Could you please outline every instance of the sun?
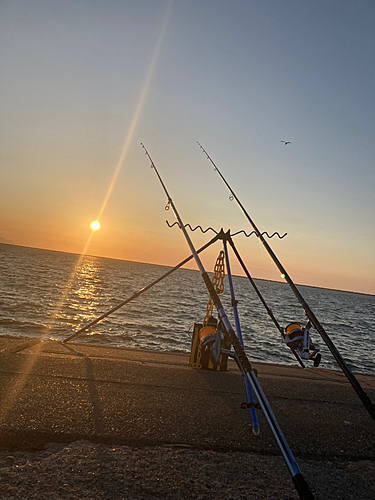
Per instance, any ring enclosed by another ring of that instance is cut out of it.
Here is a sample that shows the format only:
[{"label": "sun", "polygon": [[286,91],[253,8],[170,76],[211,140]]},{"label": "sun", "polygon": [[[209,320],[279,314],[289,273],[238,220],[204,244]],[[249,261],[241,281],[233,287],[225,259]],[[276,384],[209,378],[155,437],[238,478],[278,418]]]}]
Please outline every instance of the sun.
[{"label": "sun", "polygon": [[90,228],[94,231],[96,231],[100,229],[101,225],[99,221],[93,221],[92,223],[91,221]]}]

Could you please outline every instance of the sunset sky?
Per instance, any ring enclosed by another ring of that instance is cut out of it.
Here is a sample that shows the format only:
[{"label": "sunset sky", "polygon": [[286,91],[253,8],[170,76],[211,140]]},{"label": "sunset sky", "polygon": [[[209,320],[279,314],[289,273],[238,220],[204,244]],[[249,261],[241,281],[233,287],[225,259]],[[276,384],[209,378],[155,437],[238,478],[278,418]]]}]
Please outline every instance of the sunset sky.
[{"label": "sunset sky", "polygon": [[[146,145],[185,223],[234,231],[251,229],[235,202],[229,201],[226,188],[196,143],[200,142],[218,166],[261,231],[288,233],[287,238],[269,240],[271,247],[296,283],[375,294],[375,63],[375,3],[371,0],[290,1],[268,0],[70,0],[0,0],[0,187],[0,242],[56,250],[173,266],[191,254],[180,230],[168,228],[164,220],[175,221],[172,211],[165,211],[166,197],[139,143]],[[255,237],[238,236],[235,241],[253,277],[282,281],[280,274]],[[219,242],[201,257],[210,272],[221,247]],[[190,233],[196,247],[203,245],[213,234]],[[98,218],[102,228],[93,234],[89,224]],[[232,272],[242,274],[233,260]],[[281,140],[293,142],[285,147]]]}]

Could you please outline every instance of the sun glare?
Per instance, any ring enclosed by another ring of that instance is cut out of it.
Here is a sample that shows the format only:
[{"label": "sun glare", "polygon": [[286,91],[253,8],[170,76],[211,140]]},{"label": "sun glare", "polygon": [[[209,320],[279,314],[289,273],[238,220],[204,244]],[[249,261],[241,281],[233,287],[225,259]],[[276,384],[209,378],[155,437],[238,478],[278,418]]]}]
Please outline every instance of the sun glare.
[{"label": "sun glare", "polygon": [[92,223],[91,221],[90,228],[94,231],[96,231],[100,229],[101,225],[99,222],[100,221],[93,221]]}]

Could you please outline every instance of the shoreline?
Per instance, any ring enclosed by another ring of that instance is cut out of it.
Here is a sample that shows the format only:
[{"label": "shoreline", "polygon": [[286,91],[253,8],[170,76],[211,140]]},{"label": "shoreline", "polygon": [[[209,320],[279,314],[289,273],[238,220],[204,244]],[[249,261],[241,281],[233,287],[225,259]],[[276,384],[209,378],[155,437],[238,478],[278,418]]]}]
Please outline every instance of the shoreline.
[{"label": "shoreline", "polygon": [[[153,353],[164,353],[174,355],[185,355],[189,358],[190,350],[186,348],[186,350],[163,350],[150,348],[134,347],[128,347],[124,345],[107,343],[109,344],[95,342],[95,340],[90,339],[90,337],[82,333],[82,335],[71,342],[74,343],[101,348],[116,349],[121,349],[133,351],[143,351]],[[15,335],[0,333],[0,338],[20,339],[24,339],[26,343],[30,342],[31,344],[35,343],[54,342],[62,342],[62,340],[49,337],[50,338],[41,339],[42,335],[36,336],[29,336],[25,337],[21,334]],[[268,361],[260,361],[249,359],[252,364],[269,365],[277,367],[287,367],[294,368],[300,368],[293,357],[289,363],[280,363]],[[364,375],[364,376],[375,377],[375,373],[357,371],[353,368],[349,367],[356,377]],[[329,368],[323,366],[322,362],[318,370],[324,370],[330,372],[342,373],[337,364],[337,369]],[[309,371],[311,367],[308,363],[305,370]],[[83,341],[84,338],[91,340]],[[1,343],[0,345],[0,354],[1,352]],[[20,349],[24,349],[21,346]]]}]

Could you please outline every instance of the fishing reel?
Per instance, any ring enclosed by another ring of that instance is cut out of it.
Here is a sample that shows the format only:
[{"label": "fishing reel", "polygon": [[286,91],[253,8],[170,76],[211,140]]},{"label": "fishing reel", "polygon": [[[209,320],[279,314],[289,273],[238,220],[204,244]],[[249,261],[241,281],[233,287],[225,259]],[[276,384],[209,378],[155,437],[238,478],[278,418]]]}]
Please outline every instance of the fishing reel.
[{"label": "fishing reel", "polygon": [[193,368],[218,371],[227,370],[227,361],[231,346],[230,339],[221,322],[211,315],[202,323],[195,323],[192,336],[192,340],[190,358],[189,362]]},{"label": "fishing reel", "polygon": [[220,358],[221,350],[223,346],[224,341],[223,328],[221,322],[218,323],[217,319],[212,316],[207,319],[206,326],[203,326],[199,332],[199,341],[200,339],[199,348],[203,353],[207,353],[210,360],[213,366],[215,367],[219,366],[221,362]]},{"label": "fishing reel", "polygon": [[293,322],[286,326],[285,330],[284,341],[289,348],[302,360],[313,360],[313,367],[318,367],[321,359],[320,349],[318,345],[313,343],[310,336],[310,329],[313,327],[309,319],[303,328],[299,323]]}]

